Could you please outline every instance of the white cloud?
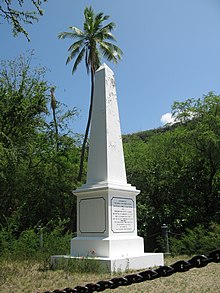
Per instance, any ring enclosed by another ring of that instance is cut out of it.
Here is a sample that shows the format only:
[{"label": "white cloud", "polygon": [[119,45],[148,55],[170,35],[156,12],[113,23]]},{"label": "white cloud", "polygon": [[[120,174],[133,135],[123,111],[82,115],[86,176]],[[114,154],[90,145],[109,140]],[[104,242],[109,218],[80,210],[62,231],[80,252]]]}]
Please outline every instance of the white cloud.
[{"label": "white cloud", "polygon": [[171,113],[166,113],[162,115],[160,119],[160,121],[162,124],[163,125],[168,124],[166,123],[170,123],[173,124],[174,122],[174,118],[173,118]]}]

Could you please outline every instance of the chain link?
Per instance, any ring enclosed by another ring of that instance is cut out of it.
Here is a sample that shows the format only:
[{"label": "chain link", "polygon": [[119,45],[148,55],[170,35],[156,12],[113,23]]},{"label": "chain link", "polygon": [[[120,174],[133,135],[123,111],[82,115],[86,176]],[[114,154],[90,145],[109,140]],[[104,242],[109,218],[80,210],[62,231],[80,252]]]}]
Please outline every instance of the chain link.
[{"label": "chain link", "polygon": [[74,288],[66,288],[61,290],[57,289],[52,291],[46,291],[43,293],[84,293],[101,292],[107,289],[113,289],[117,288],[121,286],[128,286],[135,283],[140,283],[146,281],[153,280],[157,278],[170,276],[175,273],[180,272],[185,272],[193,268],[201,268],[212,262],[219,263],[220,261],[220,249],[210,252],[207,256],[203,255],[198,255],[193,257],[187,261],[183,260],[178,261],[171,265],[167,266],[161,266],[154,270],[147,270],[134,274],[130,274],[123,277],[115,277],[108,281],[100,281],[96,283],[90,283],[84,286],[77,286]]}]

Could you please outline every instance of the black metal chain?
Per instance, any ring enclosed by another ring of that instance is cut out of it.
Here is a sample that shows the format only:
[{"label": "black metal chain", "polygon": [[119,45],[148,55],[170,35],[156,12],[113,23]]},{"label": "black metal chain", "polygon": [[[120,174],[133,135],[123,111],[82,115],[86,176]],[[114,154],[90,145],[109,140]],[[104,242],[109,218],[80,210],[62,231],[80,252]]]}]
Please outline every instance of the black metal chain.
[{"label": "black metal chain", "polygon": [[185,272],[193,268],[199,268],[203,267],[212,262],[216,263],[220,263],[220,249],[210,252],[207,256],[203,255],[198,255],[193,257],[187,261],[183,260],[180,260],[171,265],[167,266],[161,266],[154,270],[147,270],[134,274],[130,274],[123,277],[115,277],[108,281],[100,281],[96,283],[90,283],[83,286],[77,286],[74,288],[57,289],[52,291],[46,291],[43,293],[86,293],[99,292],[103,291],[107,289],[114,289],[120,286],[128,286],[135,283],[141,283],[141,282],[153,280],[157,278],[163,277],[167,277],[175,273],[180,272]]}]

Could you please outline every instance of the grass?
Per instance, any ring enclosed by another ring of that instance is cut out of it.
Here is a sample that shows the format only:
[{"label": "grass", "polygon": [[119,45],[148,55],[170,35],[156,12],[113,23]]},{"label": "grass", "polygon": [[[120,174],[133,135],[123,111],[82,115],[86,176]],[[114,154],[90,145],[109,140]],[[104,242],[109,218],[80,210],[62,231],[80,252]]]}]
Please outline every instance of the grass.
[{"label": "grass", "polygon": [[[84,285],[88,283],[111,279],[113,277],[109,274],[74,273],[64,270],[50,270],[47,262],[30,260],[18,261],[20,260],[1,260],[0,265],[0,292],[2,293],[17,292],[15,293],[43,292],[48,290],[61,289],[68,287],[73,288],[78,285]],[[177,273],[171,276],[128,286],[129,287],[121,287],[114,290],[115,293],[124,292],[151,292],[160,293],[164,292],[183,293],[197,292],[202,293],[213,292],[220,292],[220,264],[212,263],[203,268],[193,269],[184,273]],[[184,257],[172,258],[166,258],[166,264],[171,264]],[[112,290],[106,290],[106,292],[110,292]]]}]

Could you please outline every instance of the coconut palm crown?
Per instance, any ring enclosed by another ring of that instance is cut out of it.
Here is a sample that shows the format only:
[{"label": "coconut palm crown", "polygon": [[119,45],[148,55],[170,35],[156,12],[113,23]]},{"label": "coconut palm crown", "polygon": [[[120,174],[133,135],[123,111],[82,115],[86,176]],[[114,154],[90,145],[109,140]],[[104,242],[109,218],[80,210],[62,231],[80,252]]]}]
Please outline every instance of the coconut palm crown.
[{"label": "coconut palm crown", "polygon": [[80,167],[79,171],[78,180],[81,181],[82,175],[85,150],[86,145],[91,122],[92,108],[94,89],[94,78],[95,72],[101,64],[101,58],[103,57],[112,62],[116,63],[120,60],[123,53],[121,49],[111,42],[117,41],[111,32],[115,27],[115,23],[111,22],[105,25],[102,23],[107,20],[108,20],[109,16],[107,16],[102,13],[95,14],[91,6],[85,8],[84,13],[84,21],[83,30],[73,26],[69,27],[70,32],[63,32],[58,35],[59,39],[64,39],[69,38],[76,41],[68,48],[69,55],[66,61],[66,65],[67,64],[74,60],[74,63],[72,69],[72,75],[75,71],[83,59],[85,59],[85,61],[87,72],[91,74],[91,90],[90,105],[88,119],[83,143],[82,147]]},{"label": "coconut palm crown", "polygon": [[122,50],[110,41],[116,41],[115,38],[111,32],[115,27],[114,22],[111,22],[106,25],[103,24],[103,22],[110,18],[102,13],[94,14],[92,7],[86,7],[84,11],[84,29],[83,31],[78,28],[73,26],[69,27],[70,32],[63,32],[58,35],[59,38],[62,39],[70,38],[76,40],[68,49],[69,55],[66,61],[66,65],[74,59],[75,61],[72,70],[73,74],[84,57],[85,59],[86,67],[88,72],[92,70],[93,74],[97,68],[101,65],[101,56],[105,57],[109,61],[116,63],[121,59],[122,54]]}]

